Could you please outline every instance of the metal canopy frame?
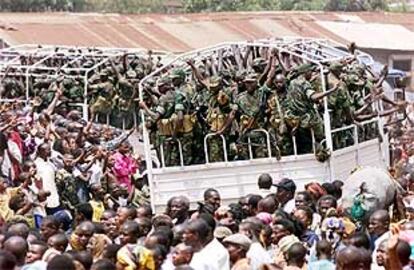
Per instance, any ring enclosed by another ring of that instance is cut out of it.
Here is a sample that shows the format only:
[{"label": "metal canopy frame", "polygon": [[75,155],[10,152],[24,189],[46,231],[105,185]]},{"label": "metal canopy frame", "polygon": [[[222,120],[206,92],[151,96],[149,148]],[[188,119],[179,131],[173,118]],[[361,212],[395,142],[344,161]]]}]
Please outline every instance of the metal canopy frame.
[{"label": "metal canopy frame", "polygon": [[[288,37],[284,38],[264,39],[251,42],[228,42],[209,47],[196,50],[186,53],[180,55],[171,60],[164,65],[147,76],[139,83],[139,97],[143,101],[143,87],[148,80],[161,75],[173,67],[181,67],[188,70],[189,68],[185,61],[192,58],[197,66],[204,59],[212,57],[218,64],[218,68],[222,67],[223,56],[227,53],[234,53],[239,50],[244,51],[249,47],[253,47],[266,48],[270,49],[274,48],[293,57],[299,58],[303,61],[317,65],[320,72],[322,88],[325,93],[326,89],[326,83],[324,73],[327,63],[337,61],[341,59],[353,57],[349,52],[339,49],[345,47],[341,44],[324,39]],[[323,101],[324,111],[323,117],[324,121],[325,142],[328,149],[333,153],[332,131],[330,122],[330,115],[328,107],[328,99],[326,96]],[[145,157],[149,167],[148,174],[149,179],[152,179],[152,172],[153,168],[151,158],[152,149],[148,131],[145,124],[142,125],[143,133]],[[330,174],[330,179],[334,179],[334,172],[333,163],[330,158],[327,162]],[[372,59],[369,55],[360,51],[356,51],[357,60],[361,57]],[[140,116],[142,123],[145,123],[146,115],[142,111]],[[357,129],[354,124],[343,129]],[[378,118],[368,122],[378,121],[380,126],[382,121]],[[382,127],[378,126],[381,133]],[[148,181],[152,186],[152,180]],[[162,169],[167,171],[168,167]],[[337,129],[333,132],[341,131]],[[357,140],[354,144],[358,144]],[[295,158],[297,156],[295,150]]]},{"label": "metal canopy frame", "polygon": [[[144,49],[118,48],[90,47],[85,47],[58,45],[48,45],[25,44],[6,48],[0,50],[0,83],[7,76],[20,78],[24,80],[25,88],[26,92],[23,100],[18,99],[19,102],[24,102],[29,103],[30,99],[30,79],[40,77],[48,79],[55,79],[62,75],[65,78],[75,78],[82,79],[84,88],[84,101],[81,103],[72,103],[71,105],[82,106],[83,118],[88,120],[88,105],[87,101],[88,85],[88,80],[91,75],[96,72],[111,59],[123,56],[126,54],[130,57],[142,57],[147,56],[148,50]],[[170,54],[164,51],[152,51],[153,57],[164,57]],[[81,66],[89,61],[94,65],[87,67]],[[10,102],[10,99],[5,99],[0,96],[0,102]],[[79,63],[78,68],[73,65]]]}]

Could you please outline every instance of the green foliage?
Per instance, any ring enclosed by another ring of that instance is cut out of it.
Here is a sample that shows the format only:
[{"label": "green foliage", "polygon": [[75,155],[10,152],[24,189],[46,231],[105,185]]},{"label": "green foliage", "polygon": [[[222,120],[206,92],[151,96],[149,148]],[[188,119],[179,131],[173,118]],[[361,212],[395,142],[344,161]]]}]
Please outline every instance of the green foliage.
[{"label": "green foliage", "polygon": [[[233,11],[260,11],[283,10],[316,10],[339,11],[359,11],[382,10],[387,10],[388,6],[387,0],[177,0],[175,1],[182,4],[182,9],[177,10],[183,12],[210,12]],[[128,13],[167,12],[167,8],[166,4],[168,0],[0,0],[0,11],[60,11],[89,12],[111,12]]]}]

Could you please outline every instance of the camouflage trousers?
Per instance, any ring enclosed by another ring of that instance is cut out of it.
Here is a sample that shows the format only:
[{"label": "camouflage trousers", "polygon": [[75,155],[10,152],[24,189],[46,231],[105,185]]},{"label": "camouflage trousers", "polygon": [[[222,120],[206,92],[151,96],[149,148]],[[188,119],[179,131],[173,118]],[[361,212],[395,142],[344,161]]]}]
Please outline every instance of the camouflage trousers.
[{"label": "camouflage trousers", "polygon": [[241,136],[238,141],[237,146],[237,160],[245,160],[250,159],[249,140],[250,137],[250,142],[252,158],[256,159],[259,158],[263,158],[268,157],[267,140],[265,135],[257,132],[248,132]]},{"label": "camouflage trousers", "polygon": [[182,156],[184,165],[188,165],[192,164],[193,154],[192,147],[193,141],[193,137],[192,133],[187,133],[181,135],[175,139],[169,136],[158,136],[158,140],[157,145],[159,159],[162,160],[161,153],[161,147],[162,147],[165,165],[166,167],[175,166],[181,166],[180,158],[180,154],[178,140],[181,142]]},{"label": "camouflage trousers", "polygon": [[168,167],[173,166],[179,166],[180,164],[180,156],[179,151],[178,144],[176,140],[169,136],[165,136],[161,135],[157,136],[157,144],[156,142],[158,157],[161,162],[163,158],[166,166]]},{"label": "camouflage trousers", "polygon": [[[220,162],[224,161],[224,147],[222,137],[217,135],[218,136],[212,136],[207,139],[207,144],[208,152],[209,162]],[[229,140],[224,136],[227,144]],[[226,144],[227,148],[228,150],[228,146]]]}]

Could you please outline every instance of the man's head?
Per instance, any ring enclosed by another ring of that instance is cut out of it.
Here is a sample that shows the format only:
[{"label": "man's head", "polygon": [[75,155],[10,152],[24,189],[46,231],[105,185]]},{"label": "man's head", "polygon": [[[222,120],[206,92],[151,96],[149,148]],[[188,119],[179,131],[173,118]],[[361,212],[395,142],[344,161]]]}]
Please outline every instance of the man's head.
[{"label": "man's head", "polygon": [[40,229],[40,233],[42,237],[42,238],[45,242],[53,235],[59,232],[59,227],[60,225],[58,221],[55,217],[51,216],[46,216],[48,217],[43,218]]},{"label": "man's head", "polygon": [[116,214],[115,211],[111,210],[105,210],[102,215],[100,221],[103,226],[105,233],[109,235],[110,231],[116,230],[115,219]]},{"label": "man's head", "polygon": [[371,235],[375,237],[379,237],[383,234],[388,231],[390,222],[390,217],[388,211],[384,210],[378,210],[374,212],[370,215],[369,221],[368,230]]},{"label": "man's head", "polygon": [[252,94],[256,91],[258,83],[257,80],[257,75],[253,73],[249,74],[248,74],[243,81],[246,88],[247,93]]},{"label": "man's head", "polygon": [[276,197],[279,203],[283,205],[287,202],[293,198],[296,190],[296,186],[293,180],[285,178],[278,183],[274,185],[278,188],[277,189]]},{"label": "man's head", "polygon": [[192,247],[183,243],[181,243],[176,246],[173,251],[172,258],[173,265],[176,267],[182,265],[190,264],[193,255],[193,251]]},{"label": "man's head", "polygon": [[45,242],[37,240],[36,240],[29,244],[28,251],[26,257],[25,263],[28,264],[41,260],[43,255],[46,251],[48,248],[47,244]]},{"label": "man's head", "polygon": [[250,247],[252,243],[252,242],[247,236],[243,234],[238,233],[227,237],[223,240],[223,243],[226,248],[229,252],[230,260],[233,264],[237,262],[237,261],[246,257],[246,254]]},{"label": "man's head", "polygon": [[75,232],[79,239],[79,242],[81,246],[85,249],[90,239],[93,235],[94,233],[95,227],[93,223],[89,221],[84,221],[76,227]]},{"label": "man's head", "polygon": [[148,235],[148,234],[150,231],[152,226],[151,221],[149,218],[136,218],[134,221],[139,225],[140,231],[140,237]]},{"label": "man's head", "polygon": [[272,178],[269,174],[265,173],[263,174],[261,174],[258,179],[258,185],[260,189],[263,189],[270,190],[271,187],[273,182]]},{"label": "man's head", "polygon": [[8,231],[7,231],[10,236],[19,236],[23,238],[23,239],[27,239],[28,235],[29,235],[30,229],[28,225],[24,223],[19,222],[19,223],[12,224],[8,229]]},{"label": "man's head", "polygon": [[107,259],[100,259],[96,261],[92,264],[91,270],[114,270],[116,269],[116,265],[114,263]]},{"label": "man's head", "polygon": [[286,79],[284,75],[282,74],[277,74],[274,81],[275,86],[278,92],[280,92],[280,91],[285,89],[286,85]]},{"label": "man's head", "polygon": [[319,259],[321,260],[322,258],[330,260],[329,259],[331,258],[332,254],[332,246],[330,242],[324,239],[319,241],[318,241],[316,245],[316,254],[318,258]]},{"label": "man's head", "polygon": [[258,212],[258,206],[259,202],[263,199],[262,196],[253,194],[254,195],[252,195],[248,197],[249,215],[251,216],[255,216]]},{"label": "man's head", "polygon": [[183,237],[183,242],[187,245],[191,246],[196,250],[200,249],[205,242],[209,236],[211,232],[211,229],[207,223],[202,219],[195,219],[197,220],[190,221],[187,225],[184,230]]},{"label": "man's head", "polygon": [[305,263],[305,257],[307,253],[307,249],[300,243],[294,243],[288,250],[286,254],[286,259],[289,266],[296,266],[300,268],[302,268]]},{"label": "man's head", "polygon": [[215,212],[220,206],[221,204],[221,199],[220,195],[217,190],[216,190],[212,188],[208,188],[204,193],[204,200],[205,204],[211,204],[209,205],[213,206]]},{"label": "man's head", "polygon": [[15,270],[16,263],[16,259],[14,255],[8,251],[4,250],[0,250],[0,269],[5,270]]},{"label": "man's head", "polygon": [[151,219],[153,214],[152,211],[151,206],[149,205],[142,205],[136,209],[138,219],[143,217]]},{"label": "man's head", "polygon": [[136,211],[134,208],[128,207],[119,207],[116,214],[116,219],[117,227],[120,228],[125,221],[135,219],[136,215]]},{"label": "man's head", "polygon": [[49,144],[47,143],[43,143],[38,147],[37,154],[38,156],[43,159],[46,160],[51,156],[51,148]]},{"label": "man's head", "polygon": [[371,265],[371,255],[369,251],[363,248],[358,248],[353,246],[349,246],[339,251],[336,257],[337,267],[336,269],[341,270],[359,269],[362,270],[369,270]]},{"label": "man's head", "polygon": [[48,239],[47,243],[50,248],[53,248],[61,252],[63,252],[65,251],[67,247],[69,242],[65,234],[61,233],[59,233],[52,236]]},{"label": "man's head", "polygon": [[294,217],[305,227],[303,228],[308,228],[311,224],[312,222],[313,212],[311,208],[306,206],[300,206],[296,208],[294,212]]},{"label": "man's head", "polygon": [[68,256],[62,255],[58,255],[54,257],[48,262],[47,269],[48,270],[59,270],[63,269],[68,270],[76,270],[75,263],[74,265],[74,260]]},{"label": "man's head", "polygon": [[26,240],[19,236],[13,236],[9,238],[4,242],[4,250],[8,251],[14,255],[17,261],[17,265],[20,266],[24,264],[25,262],[26,255],[28,250],[28,245],[26,241]]},{"label": "man's head", "polygon": [[91,189],[92,196],[97,200],[103,201],[105,193],[101,185],[99,184],[92,184],[90,189]]},{"label": "man's head", "polygon": [[304,206],[310,206],[312,203],[312,198],[309,192],[305,191],[300,191],[302,192],[298,192],[295,197],[295,207]]},{"label": "man's head", "polygon": [[317,206],[317,210],[319,214],[323,217],[325,217],[327,212],[330,208],[337,208],[337,202],[336,198],[331,195],[323,195],[318,201]]},{"label": "man's head", "polygon": [[182,221],[188,217],[189,213],[190,203],[188,199],[184,196],[176,196],[178,197],[174,197],[169,200],[167,205],[168,209],[168,213],[167,213],[171,218],[172,219],[176,219],[180,221]]},{"label": "man's head", "polygon": [[272,232],[271,239],[273,244],[276,245],[279,243],[280,239],[281,239],[286,236],[289,235],[293,234],[294,230],[294,225],[290,220],[282,218],[274,223],[272,226]]},{"label": "man's head", "polygon": [[133,221],[127,221],[123,223],[120,230],[120,234],[121,242],[123,245],[136,243],[139,235],[140,235],[140,229],[138,223],[137,223]]},{"label": "man's head", "polygon": [[273,214],[276,210],[278,206],[278,204],[276,200],[271,196],[269,196],[265,198],[260,200],[258,203],[257,207],[257,211],[258,213],[263,212],[270,213],[268,214]]},{"label": "man's head", "polygon": [[78,224],[79,224],[84,221],[92,221],[93,215],[93,210],[92,206],[88,203],[81,203],[76,206],[75,213],[75,223]]}]

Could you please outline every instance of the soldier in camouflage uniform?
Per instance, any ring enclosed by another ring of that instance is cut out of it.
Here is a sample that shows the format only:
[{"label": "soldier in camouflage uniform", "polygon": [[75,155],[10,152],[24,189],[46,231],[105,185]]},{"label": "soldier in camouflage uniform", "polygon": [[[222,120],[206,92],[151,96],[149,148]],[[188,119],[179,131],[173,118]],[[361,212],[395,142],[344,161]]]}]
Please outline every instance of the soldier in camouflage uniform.
[{"label": "soldier in camouflage uniform", "polygon": [[185,82],[186,77],[186,73],[181,69],[174,69],[171,74],[170,77],[175,88],[174,109],[174,114],[172,117],[175,121],[175,126],[177,137],[181,143],[183,158],[184,165],[189,165],[192,163],[193,153],[192,155],[193,143],[193,130],[196,120],[196,116],[193,112],[193,108],[191,103],[191,99],[193,95],[193,91],[191,87]]},{"label": "soldier in camouflage uniform", "polygon": [[161,146],[163,151],[165,164],[167,166],[176,166],[180,165],[180,160],[178,146],[176,139],[175,121],[171,118],[175,110],[175,94],[169,77],[161,77],[158,82],[158,90],[161,95],[156,106],[151,110],[144,101],[139,102],[140,108],[151,118],[145,125],[155,125],[156,135],[154,144],[161,161]]},{"label": "soldier in camouflage uniform", "polygon": [[99,79],[94,83],[89,85],[88,96],[92,97],[91,104],[91,111],[97,114],[107,115],[111,112],[113,104],[114,91],[114,87],[113,83],[110,79],[108,70],[104,69],[100,73]]},{"label": "soldier in camouflage uniform", "polygon": [[314,66],[310,64],[303,64],[296,69],[296,76],[290,83],[286,100],[286,122],[292,130],[292,133],[296,136],[299,153],[309,153],[312,149],[311,130],[313,130],[316,143],[322,140],[324,136],[323,129],[323,122],[318,112],[315,107],[315,103],[336,91],[337,85],[324,92],[316,92],[313,88],[310,82]]},{"label": "soldier in camouflage uniform", "polygon": [[262,158],[268,156],[266,138],[262,133],[252,131],[256,129],[264,128],[265,124],[266,93],[265,89],[258,90],[258,79],[256,74],[253,73],[248,75],[244,80],[246,87],[246,92],[241,93],[236,100],[239,126],[238,153],[238,159],[250,159],[249,148],[249,137],[252,148],[252,158]]},{"label": "soldier in camouflage uniform", "polygon": [[267,128],[271,137],[272,143],[276,145],[272,148],[272,152],[279,160],[281,156],[289,155],[293,154],[293,150],[292,139],[285,121],[285,104],[287,92],[287,88],[286,79],[283,74],[277,74],[273,83],[274,87],[267,101],[267,117],[268,119]]},{"label": "soldier in camouflage uniform", "polygon": [[[343,126],[349,125],[353,123],[353,118],[352,99],[350,95],[346,84],[343,80],[345,76],[343,72],[344,65],[340,62],[334,62],[329,65],[329,73],[326,80],[328,88],[337,85],[337,91],[331,94],[328,98],[328,107],[331,111],[331,128],[334,129],[339,128]],[[332,135],[333,145],[334,150],[342,148],[353,143],[353,130],[351,129],[349,130],[345,130],[333,133]]]}]

